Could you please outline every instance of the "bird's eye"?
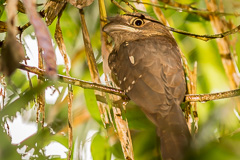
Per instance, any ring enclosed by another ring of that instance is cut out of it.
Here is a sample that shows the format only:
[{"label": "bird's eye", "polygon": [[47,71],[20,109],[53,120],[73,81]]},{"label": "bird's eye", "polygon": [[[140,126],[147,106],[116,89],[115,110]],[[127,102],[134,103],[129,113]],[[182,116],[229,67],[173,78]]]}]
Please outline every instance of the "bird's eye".
[{"label": "bird's eye", "polygon": [[138,18],[133,21],[133,25],[138,26],[140,26],[144,24],[144,21],[142,19]]}]

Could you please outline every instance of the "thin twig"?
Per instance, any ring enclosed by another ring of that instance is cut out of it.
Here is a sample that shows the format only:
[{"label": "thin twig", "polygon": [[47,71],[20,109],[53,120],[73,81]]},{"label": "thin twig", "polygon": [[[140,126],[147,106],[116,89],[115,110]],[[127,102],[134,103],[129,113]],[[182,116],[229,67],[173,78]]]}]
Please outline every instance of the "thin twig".
[{"label": "thin twig", "polygon": [[[42,121],[40,121],[41,125],[42,123],[42,128],[44,127],[45,115],[45,90],[42,91],[42,92],[37,95],[37,102],[38,106],[36,116],[36,121],[39,122],[39,119],[40,115],[42,115]],[[43,70],[44,70],[43,60],[42,56],[42,52],[43,52],[41,48],[38,48],[38,67]],[[38,77],[38,83],[39,85],[43,83],[44,82],[44,78],[39,76]]]},{"label": "thin twig", "polygon": [[[189,36],[195,38],[205,41],[207,41],[213,39],[219,38],[223,38],[232,34],[234,34],[238,32],[239,32],[240,28],[240,25],[239,25],[236,27],[228,31],[217,34],[211,35],[201,35],[195,34],[181,30],[177,29],[164,25],[165,26],[164,27],[170,31],[178,33]],[[157,23],[161,24],[163,25],[162,23],[157,20],[156,20],[152,18],[146,17],[143,15],[136,15],[131,13],[129,14],[129,13],[125,15],[130,15],[130,16],[142,18],[144,17],[144,19]]]},{"label": "thin twig", "polygon": [[[69,76],[70,76],[70,64],[67,53],[66,48],[64,41],[60,24],[60,20],[63,12],[66,6],[66,3],[64,3],[61,7],[61,9],[58,14],[57,22],[54,36],[58,46],[61,54],[64,60],[64,62],[66,70],[66,75]],[[73,125],[72,108],[73,94],[72,85],[70,84],[68,84],[68,94],[67,98],[68,102],[68,128],[67,126],[68,134],[68,151],[67,160],[70,160],[72,156],[73,135]]]},{"label": "thin twig", "polygon": [[219,38],[223,38],[225,37],[236,33],[239,32],[240,28],[240,25],[238,25],[238,26],[228,31],[222,33],[211,35],[199,35],[184,31],[169,27],[166,26],[167,29],[174,32],[189,36],[195,38],[205,41],[206,41]]},{"label": "thin twig", "polygon": [[204,9],[200,9],[193,7],[184,8],[179,6],[177,7],[173,6],[169,4],[161,5],[152,3],[144,2],[134,1],[130,1],[128,2],[133,2],[137,3],[144,4],[156,7],[161,8],[166,10],[167,9],[175,10],[181,12],[193,13],[200,16],[204,18],[206,18],[210,15],[223,16],[232,16],[239,17],[240,15],[240,13],[235,13],[219,12],[212,12]]},{"label": "thin twig", "polygon": [[[81,23],[82,25],[82,30],[84,43],[88,66],[90,73],[92,81],[96,83],[101,83],[99,74],[97,66],[94,55],[91,43],[90,38],[88,31],[88,30],[85,19],[84,11],[83,9],[79,9]],[[104,106],[100,103],[99,102],[98,107],[100,112],[101,118],[102,121],[104,125],[107,123],[108,123],[108,117],[106,112],[105,111]]]},{"label": "thin twig", "polygon": [[0,96],[1,100],[0,107],[0,112],[4,107],[5,103],[6,91],[6,87],[5,76],[4,75],[0,75],[0,86],[1,84],[0,91]]},{"label": "thin twig", "polygon": [[20,27],[19,25],[18,29],[20,30],[20,34],[26,29],[31,26],[31,23],[29,22],[24,25]]},{"label": "thin twig", "polygon": [[[160,19],[161,23],[163,23],[165,25],[169,26],[169,24],[166,19],[161,9],[153,6],[154,7],[152,7],[154,12],[158,19],[159,21]],[[159,2],[156,0],[151,0],[152,3],[156,4]]]},{"label": "thin twig", "polygon": [[189,94],[185,96],[185,101],[194,102],[206,102],[208,101],[221,99],[233,97],[240,96],[240,89],[235,89],[237,90],[232,90],[228,91],[215,93],[205,94]]},{"label": "thin twig", "polygon": [[122,0],[128,7],[129,5],[129,9],[130,7],[133,12],[137,12],[137,10],[134,6],[129,3],[130,2],[126,0]]},{"label": "thin twig", "polygon": [[[113,107],[119,108],[123,108],[123,103],[126,103],[130,100],[128,99],[124,99],[126,100],[121,99],[117,100],[114,100],[111,98],[112,101],[110,102]],[[97,95],[96,93],[96,97],[97,101],[107,104],[109,103],[109,102],[106,97],[104,97],[100,95]]]},{"label": "thin twig", "polygon": [[100,81],[99,75],[96,62],[95,61],[94,55],[90,39],[88,31],[85,20],[84,11],[85,10],[81,9],[79,10],[80,16],[82,18],[80,18],[82,26],[82,30],[84,43],[85,47],[86,55],[89,69],[91,77],[94,82],[99,83]]},{"label": "thin twig", "polygon": [[129,11],[122,7],[119,3],[114,0],[111,0],[111,2],[119,8],[126,13],[131,13]]},{"label": "thin twig", "polygon": [[72,149],[73,143],[73,124],[72,109],[73,96],[73,92],[72,85],[70,84],[68,84],[68,146],[69,152],[68,150],[68,155],[67,159],[70,160],[71,160],[72,154],[72,153],[73,147]]},{"label": "thin twig", "polygon": [[[108,93],[120,96],[125,99],[127,99],[126,95],[125,95],[124,91],[116,88],[106,86],[101,84],[90,82],[85,81],[70,77],[62,75],[57,74],[58,80],[65,83],[75,85],[73,86],[78,86],[87,89],[92,89]],[[23,64],[21,64],[19,68],[20,69],[34,73],[38,75],[46,78],[47,80],[46,72],[42,70],[35,67],[27,66]]]},{"label": "thin twig", "polygon": [[[193,136],[197,133],[198,125],[197,103],[195,102],[188,102],[187,108],[188,112],[187,113],[189,114],[184,114],[188,116],[186,117],[188,121],[187,122],[190,129],[191,127],[191,132]],[[195,62],[193,71],[190,71],[189,69],[189,81],[188,85],[191,85],[187,87],[189,88],[188,90],[189,94],[196,94],[197,92],[197,62]]]}]

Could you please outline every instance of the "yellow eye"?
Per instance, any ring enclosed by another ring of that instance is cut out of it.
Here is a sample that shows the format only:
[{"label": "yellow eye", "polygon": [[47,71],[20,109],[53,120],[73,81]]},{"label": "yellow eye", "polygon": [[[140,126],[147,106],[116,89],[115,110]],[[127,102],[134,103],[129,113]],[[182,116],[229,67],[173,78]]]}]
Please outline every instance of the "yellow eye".
[{"label": "yellow eye", "polygon": [[144,21],[142,19],[138,18],[137,18],[133,20],[132,24],[136,26],[140,26],[144,24]]}]

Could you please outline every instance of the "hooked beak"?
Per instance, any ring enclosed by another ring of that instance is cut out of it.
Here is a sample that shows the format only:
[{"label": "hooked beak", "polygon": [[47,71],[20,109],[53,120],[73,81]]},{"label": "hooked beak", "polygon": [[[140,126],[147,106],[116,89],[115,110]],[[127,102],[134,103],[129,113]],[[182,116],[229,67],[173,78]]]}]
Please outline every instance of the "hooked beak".
[{"label": "hooked beak", "polygon": [[111,32],[121,31],[136,32],[137,32],[137,29],[133,28],[134,27],[129,26],[114,22],[111,22],[107,24],[103,27],[103,31],[107,33],[108,34],[113,33]]}]

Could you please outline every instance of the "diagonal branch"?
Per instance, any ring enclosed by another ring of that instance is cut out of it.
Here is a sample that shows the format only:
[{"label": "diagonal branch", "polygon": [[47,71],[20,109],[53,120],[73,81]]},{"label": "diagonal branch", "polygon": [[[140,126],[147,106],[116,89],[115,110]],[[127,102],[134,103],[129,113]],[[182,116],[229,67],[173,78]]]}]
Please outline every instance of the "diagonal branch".
[{"label": "diagonal branch", "polygon": [[[58,74],[57,73],[58,80],[61,82],[74,85],[74,86],[78,86],[87,89],[92,89],[108,93],[117,95],[123,97],[125,100],[127,97],[124,92],[125,91],[115,88],[106,86],[101,84],[90,82],[85,81],[70,77]],[[20,69],[33,73],[37,74],[38,75],[47,79],[46,72],[42,70],[35,67],[28,66],[23,64],[21,64],[19,68]]]}]

